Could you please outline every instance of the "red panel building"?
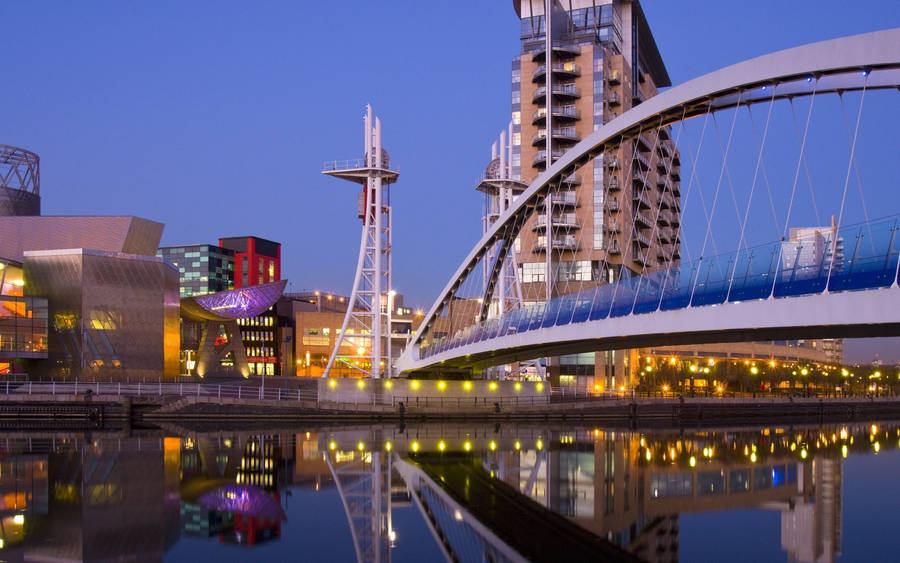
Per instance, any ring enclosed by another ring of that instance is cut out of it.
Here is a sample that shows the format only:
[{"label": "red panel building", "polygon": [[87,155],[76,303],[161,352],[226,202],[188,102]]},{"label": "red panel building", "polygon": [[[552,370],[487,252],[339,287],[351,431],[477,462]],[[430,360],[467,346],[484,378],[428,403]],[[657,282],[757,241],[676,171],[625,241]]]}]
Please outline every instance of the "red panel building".
[{"label": "red panel building", "polygon": [[219,246],[234,251],[234,289],[277,281],[281,280],[281,247],[280,243],[252,236],[246,237],[219,238]]},{"label": "red panel building", "polygon": [[[281,280],[281,244],[273,241],[252,236],[219,238],[219,246],[234,252],[234,289],[274,282]],[[260,376],[264,375],[273,376],[282,375],[280,332],[277,325],[277,314],[273,306],[266,311],[252,318],[239,319],[238,323],[248,362],[250,374]]]}]

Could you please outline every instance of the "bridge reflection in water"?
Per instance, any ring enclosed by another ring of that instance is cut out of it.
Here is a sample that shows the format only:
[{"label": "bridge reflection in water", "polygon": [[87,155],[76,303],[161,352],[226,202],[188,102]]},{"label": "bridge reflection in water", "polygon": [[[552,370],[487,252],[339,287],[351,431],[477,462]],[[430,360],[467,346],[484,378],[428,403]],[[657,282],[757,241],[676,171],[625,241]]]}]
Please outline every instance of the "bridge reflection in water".
[{"label": "bridge reflection in water", "polygon": [[265,433],[166,431],[186,437],[145,436],[141,438],[50,433],[7,434],[0,442],[0,546],[4,558],[90,560],[127,556],[139,559],[161,559],[184,537],[219,539],[202,545],[212,555],[221,543],[235,548],[295,549],[281,539],[291,490],[335,488],[342,498],[358,561],[389,561],[395,545],[423,546],[432,540],[393,528],[395,504],[417,507],[437,546],[449,561],[511,561],[552,559],[564,553],[575,559],[674,561],[680,557],[680,515],[751,508],[780,512],[780,549],[793,561],[829,561],[841,554],[843,523],[843,463],[848,454],[878,453],[898,446],[900,424],[857,423],[848,425],[638,432],[608,429],[543,426],[393,426]]}]

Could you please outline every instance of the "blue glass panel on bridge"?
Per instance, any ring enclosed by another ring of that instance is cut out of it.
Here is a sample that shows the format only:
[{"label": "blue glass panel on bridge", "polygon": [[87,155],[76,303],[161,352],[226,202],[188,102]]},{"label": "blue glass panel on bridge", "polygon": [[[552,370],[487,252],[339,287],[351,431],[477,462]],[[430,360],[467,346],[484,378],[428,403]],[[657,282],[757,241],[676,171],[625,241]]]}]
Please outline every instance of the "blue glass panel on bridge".
[{"label": "blue glass panel on bridge", "polygon": [[633,313],[636,314],[648,313],[656,311],[659,307],[662,295],[662,289],[667,277],[672,272],[664,269],[649,273],[642,277],[639,284],[637,298],[634,305]]},{"label": "blue glass panel on bridge", "polygon": [[535,330],[541,327],[545,305],[543,302],[532,307],[532,312],[529,324],[527,330]]},{"label": "blue glass panel on bridge", "polygon": [[502,317],[497,317],[487,321],[484,333],[482,339],[491,339],[496,337],[501,327],[502,323]]},{"label": "blue glass panel on bridge", "polygon": [[768,298],[772,293],[780,250],[780,242],[746,250],[738,254],[738,261],[735,267],[728,300],[733,302]]},{"label": "blue glass panel on bridge", "polygon": [[575,293],[568,294],[560,298],[560,304],[556,322],[556,326],[562,326],[568,324],[572,321],[575,305],[581,292],[573,292]]},{"label": "blue glass panel on bridge", "polygon": [[846,229],[841,229],[838,239],[839,246],[828,285],[829,291],[855,290],[890,286],[894,281],[897,270],[898,250],[900,236],[900,226],[897,219]]},{"label": "blue glass panel on bridge", "polygon": [[660,306],[660,310],[670,310],[684,308],[690,304],[691,298],[691,293],[697,272],[697,263],[670,269],[665,281],[662,298]]},{"label": "blue glass panel on bridge", "polygon": [[612,305],[609,314],[610,317],[618,317],[630,315],[634,305],[637,287],[639,278],[635,277],[621,280],[615,284],[616,288],[612,301]]},{"label": "blue glass panel on bridge", "polygon": [[535,306],[530,306],[523,309],[520,317],[516,332],[521,333],[526,331],[529,329],[531,318],[535,313]]},{"label": "blue glass panel on bridge", "polygon": [[515,334],[518,330],[518,324],[523,311],[522,309],[518,309],[503,315],[503,322],[499,334],[501,337],[509,334]]},{"label": "blue glass panel on bridge", "polygon": [[598,288],[597,293],[591,307],[591,311],[589,317],[590,321],[604,319],[608,317],[613,298],[618,284],[614,283],[601,286]]},{"label": "blue glass panel on bridge", "polygon": [[594,288],[594,289],[583,291],[578,293],[577,300],[571,322],[574,323],[578,323],[587,321],[591,312],[591,306],[595,296],[599,290],[599,288]]},{"label": "blue glass panel on bridge", "polygon": [[734,252],[723,255],[717,256],[702,260],[691,300],[691,306],[702,306],[723,303],[727,295],[735,256]]},{"label": "blue glass panel on bridge", "polygon": [[820,293],[826,288],[831,254],[831,241],[816,237],[782,243],[781,257],[776,276],[773,292],[774,297],[793,296]]},{"label": "blue glass panel on bridge", "polygon": [[554,298],[546,302],[540,327],[545,328],[555,326],[558,315],[560,304],[560,298]]}]

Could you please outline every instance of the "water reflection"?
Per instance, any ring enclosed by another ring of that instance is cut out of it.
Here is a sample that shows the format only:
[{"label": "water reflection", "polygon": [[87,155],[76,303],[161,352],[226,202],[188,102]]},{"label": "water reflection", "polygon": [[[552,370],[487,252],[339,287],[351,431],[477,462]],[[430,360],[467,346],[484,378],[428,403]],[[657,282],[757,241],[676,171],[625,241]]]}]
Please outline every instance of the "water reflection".
[{"label": "water reflection", "polygon": [[[570,559],[592,558],[678,561],[681,541],[681,521],[686,515],[753,508],[780,513],[780,549],[787,559],[798,561],[832,561],[842,552],[844,459],[853,454],[874,455],[900,446],[900,425],[870,424],[635,432],[600,428],[512,425],[387,426],[246,434],[238,433],[148,432],[144,436],[32,434],[0,438],[0,559],[9,560],[159,560],[172,557],[174,545],[194,537],[202,556],[250,559],[264,545],[268,558],[292,559],[285,537],[305,533],[290,518],[304,510],[303,495],[334,491],[358,561],[389,561],[396,548],[439,550],[447,559],[508,561],[549,559],[566,552]],[[394,528],[397,509],[418,511],[424,533],[406,535]],[[329,553],[325,545],[309,553]],[[884,466],[884,474],[900,468]]]}]

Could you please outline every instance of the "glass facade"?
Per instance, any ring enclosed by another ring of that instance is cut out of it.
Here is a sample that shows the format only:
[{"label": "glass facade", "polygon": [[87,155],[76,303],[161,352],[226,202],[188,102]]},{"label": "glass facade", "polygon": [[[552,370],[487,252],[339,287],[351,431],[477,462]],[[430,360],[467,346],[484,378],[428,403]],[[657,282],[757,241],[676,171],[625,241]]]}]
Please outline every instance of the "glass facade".
[{"label": "glass facade", "polygon": [[[26,297],[2,295],[0,299],[0,362],[5,359],[28,358],[47,358],[48,350],[48,327],[47,323],[48,299],[40,297]],[[0,364],[0,374],[5,370]],[[11,369],[7,365],[6,370]]]},{"label": "glass facade", "polygon": [[189,246],[164,247],[157,250],[157,256],[176,267],[179,272],[179,291],[181,297],[186,297],[224,291],[234,288],[234,254],[232,250],[212,245],[193,245]]}]

